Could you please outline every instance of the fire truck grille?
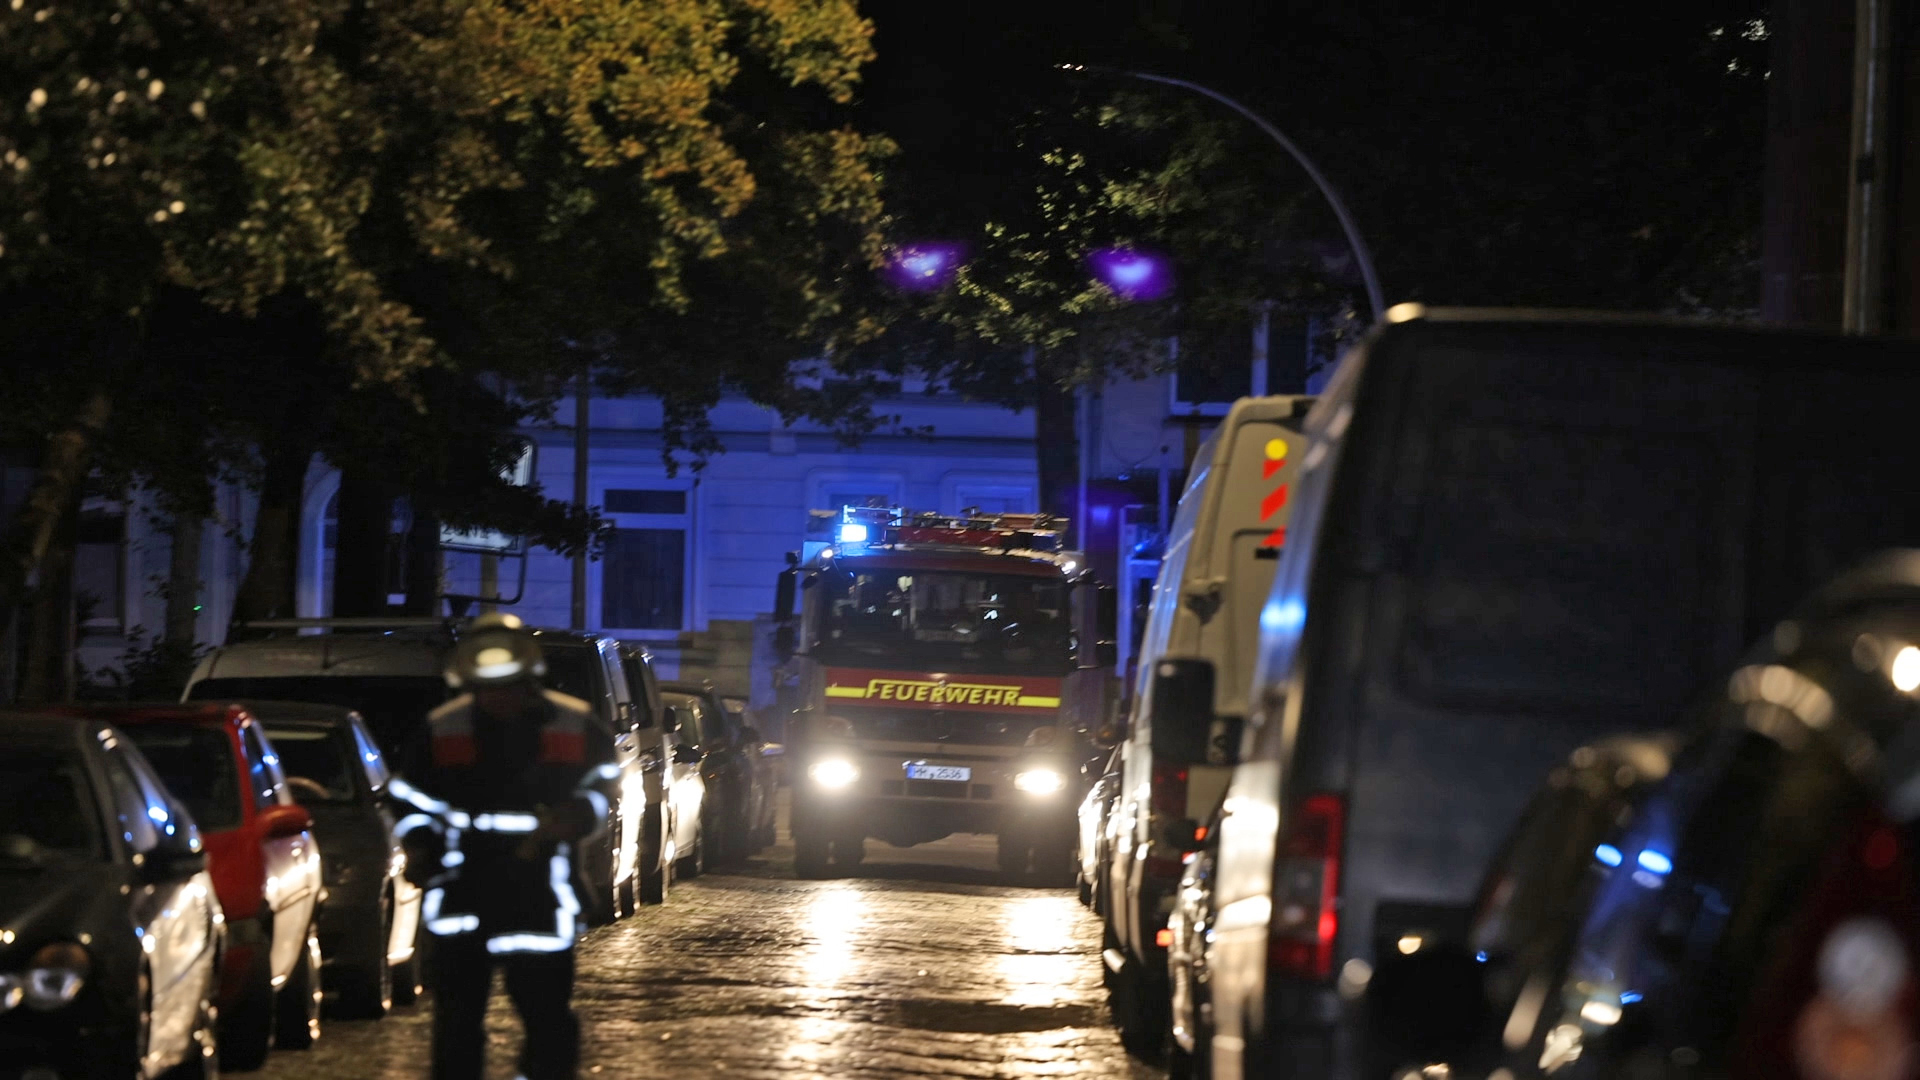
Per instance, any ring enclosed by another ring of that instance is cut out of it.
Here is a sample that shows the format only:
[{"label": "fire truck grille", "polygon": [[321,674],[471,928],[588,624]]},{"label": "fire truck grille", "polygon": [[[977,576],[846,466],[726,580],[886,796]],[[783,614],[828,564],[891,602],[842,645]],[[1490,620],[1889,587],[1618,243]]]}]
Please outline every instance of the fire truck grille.
[{"label": "fire truck grille", "polygon": [[1033,729],[1051,726],[1050,718],[987,713],[941,712],[920,710],[849,709],[838,713],[852,723],[858,738],[895,741],[944,742],[958,745],[1023,746]]}]

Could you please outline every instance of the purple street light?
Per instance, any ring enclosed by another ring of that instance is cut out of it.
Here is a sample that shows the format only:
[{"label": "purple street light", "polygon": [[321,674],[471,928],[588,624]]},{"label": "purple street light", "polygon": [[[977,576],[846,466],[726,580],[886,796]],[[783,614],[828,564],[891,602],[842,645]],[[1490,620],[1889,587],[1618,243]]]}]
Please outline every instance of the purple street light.
[{"label": "purple street light", "polygon": [[1129,248],[1099,249],[1090,254],[1087,261],[1094,276],[1123,299],[1131,301],[1148,301],[1160,299],[1172,291],[1173,275],[1167,260],[1159,256]]},{"label": "purple street light", "polygon": [[946,242],[920,242],[901,247],[889,257],[885,274],[895,287],[910,291],[933,291],[944,287],[951,281],[964,259],[964,248],[958,244]]}]

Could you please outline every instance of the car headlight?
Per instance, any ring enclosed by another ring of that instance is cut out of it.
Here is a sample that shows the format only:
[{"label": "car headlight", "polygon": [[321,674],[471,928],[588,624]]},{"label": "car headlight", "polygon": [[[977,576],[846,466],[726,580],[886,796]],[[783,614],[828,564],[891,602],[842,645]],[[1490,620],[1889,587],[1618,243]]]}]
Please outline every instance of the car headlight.
[{"label": "car headlight", "polygon": [[810,778],[821,787],[832,789],[846,788],[859,778],[859,770],[851,761],[835,758],[816,762],[809,765],[807,771]]},{"label": "car headlight", "polygon": [[86,950],[74,942],[57,942],[45,946],[35,953],[22,980],[25,1002],[29,1007],[39,1011],[52,1011],[71,1003],[81,992],[91,971],[91,960]]},{"label": "car headlight", "polygon": [[1050,795],[1058,792],[1065,787],[1065,777],[1058,771],[1051,768],[1030,768],[1017,773],[1014,778],[1014,787],[1025,793],[1035,795]]}]

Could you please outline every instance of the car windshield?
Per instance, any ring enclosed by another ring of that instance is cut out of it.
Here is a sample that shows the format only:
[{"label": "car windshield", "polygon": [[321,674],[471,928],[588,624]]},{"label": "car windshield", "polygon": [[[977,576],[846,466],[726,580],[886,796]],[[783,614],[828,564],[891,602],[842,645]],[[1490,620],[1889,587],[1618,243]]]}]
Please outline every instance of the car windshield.
[{"label": "car windshield", "polygon": [[77,754],[52,750],[8,748],[0,751],[0,863],[38,862],[50,854],[97,858],[102,850],[101,836],[82,762]]},{"label": "car windshield", "polygon": [[312,702],[341,706],[358,712],[383,750],[389,757],[401,762],[420,731],[427,714],[450,697],[443,679],[433,676],[270,676],[262,677],[206,679],[193,685],[188,694],[194,700],[243,701],[247,700]]},{"label": "car windshield", "polygon": [[[290,781],[291,791],[299,802],[351,803],[355,800],[354,763],[339,735],[329,728],[311,725],[268,723],[266,732]],[[299,783],[301,778],[318,787]]]},{"label": "car windshield", "polygon": [[547,685],[553,690],[578,698],[596,708],[603,695],[601,688],[600,660],[597,650],[583,645],[561,644],[542,641],[542,652],[548,666]]},{"label": "car windshield", "polygon": [[816,587],[824,590],[822,629],[816,650],[829,662],[856,663],[886,660],[891,667],[902,663],[979,670],[1064,671],[1070,666],[1073,646],[1066,585],[1060,581],[1034,577],[890,568],[866,570],[837,568],[824,573]]},{"label": "car windshield", "polygon": [[234,828],[241,824],[241,785],[234,761],[230,737],[224,728],[163,722],[127,724],[124,730],[144,754],[175,797],[186,804],[198,826],[209,831]]}]

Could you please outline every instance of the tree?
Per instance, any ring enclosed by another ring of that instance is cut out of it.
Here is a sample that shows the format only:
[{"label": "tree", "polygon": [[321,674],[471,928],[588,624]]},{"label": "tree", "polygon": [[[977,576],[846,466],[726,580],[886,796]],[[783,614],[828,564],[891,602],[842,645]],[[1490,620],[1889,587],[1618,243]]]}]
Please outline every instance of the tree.
[{"label": "tree", "polygon": [[[0,295],[67,331],[59,368],[11,389],[9,414],[33,419],[18,432],[58,432],[29,509],[16,518],[0,607],[10,611],[47,551],[55,518],[131,403],[186,403],[176,422],[200,421],[206,471],[251,474],[264,497],[245,594],[254,612],[284,607],[290,485],[313,455],[381,457],[354,441],[366,432],[328,426],[336,407],[371,396],[384,416],[421,415],[428,370],[489,371],[535,387],[563,360],[564,298],[536,270],[559,263],[609,195],[625,255],[622,302],[683,317],[692,303],[688,266],[724,258],[742,246],[733,233],[770,175],[809,211],[795,223],[762,221],[761,231],[832,221],[877,251],[878,204],[871,164],[884,145],[796,112],[771,131],[726,96],[748,75],[787,95],[812,86],[828,104],[848,97],[871,32],[848,0],[420,0],[381,6],[349,0],[210,0],[206,3],[21,5],[0,17]],[[280,362],[238,371],[195,353],[147,357],[157,304],[200,305],[268,333]],[[442,337],[490,293],[520,305],[481,321],[541,347],[515,357],[477,347],[463,358]],[[833,305],[815,266],[797,289],[805,322]],[[215,373],[236,376],[206,400],[163,396]],[[136,460],[109,472],[152,481],[158,471]],[[75,341],[75,326],[95,326],[97,341]],[[717,367],[684,380],[729,376]]]}]

